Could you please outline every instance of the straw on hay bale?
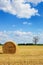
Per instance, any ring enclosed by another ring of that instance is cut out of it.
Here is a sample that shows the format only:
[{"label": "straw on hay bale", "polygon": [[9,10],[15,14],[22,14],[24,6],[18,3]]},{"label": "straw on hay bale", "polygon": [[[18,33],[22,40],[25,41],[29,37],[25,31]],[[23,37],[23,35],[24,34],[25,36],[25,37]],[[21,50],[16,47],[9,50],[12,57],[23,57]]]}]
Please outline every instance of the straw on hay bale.
[{"label": "straw on hay bale", "polygon": [[16,53],[16,47],[15,43],[14,43],[10,41],[8,42],[6,42],[3,46],[3,53],[9,54]]}]

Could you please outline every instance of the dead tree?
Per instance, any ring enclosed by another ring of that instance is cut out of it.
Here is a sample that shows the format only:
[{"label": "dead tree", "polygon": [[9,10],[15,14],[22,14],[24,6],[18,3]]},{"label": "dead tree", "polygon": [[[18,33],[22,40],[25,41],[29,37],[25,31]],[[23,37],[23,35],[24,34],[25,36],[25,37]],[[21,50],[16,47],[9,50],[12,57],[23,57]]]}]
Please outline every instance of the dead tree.
[{"label": "dead tree", "polygon": [[33,42],[35,43],[35,46],[39,40],[39,37],[38,36],[34,36],[33,38]]}]

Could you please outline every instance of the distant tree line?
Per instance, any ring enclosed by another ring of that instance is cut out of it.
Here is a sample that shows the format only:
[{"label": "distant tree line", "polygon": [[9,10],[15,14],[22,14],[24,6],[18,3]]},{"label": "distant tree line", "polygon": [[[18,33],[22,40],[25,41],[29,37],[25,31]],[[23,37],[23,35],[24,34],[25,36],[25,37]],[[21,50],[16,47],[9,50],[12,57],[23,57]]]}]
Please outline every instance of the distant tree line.
[{"label": "distant tree line", "polygon": [[18,43],[18,45],[33,45],[33,43]]},{"label": "distant tree line", "polygon": [[42,46],[43,44],[39,44],[27,43],[29,44],[25,43],[27,44],[23,43],[18,43],[19,46],[24,46],[24,45],[26,46],[30,45],[28,46],[33,45]]},{"label": "distant tree line", "polygon": [[2,44],[0,43],[0,45],[4,45]]}]

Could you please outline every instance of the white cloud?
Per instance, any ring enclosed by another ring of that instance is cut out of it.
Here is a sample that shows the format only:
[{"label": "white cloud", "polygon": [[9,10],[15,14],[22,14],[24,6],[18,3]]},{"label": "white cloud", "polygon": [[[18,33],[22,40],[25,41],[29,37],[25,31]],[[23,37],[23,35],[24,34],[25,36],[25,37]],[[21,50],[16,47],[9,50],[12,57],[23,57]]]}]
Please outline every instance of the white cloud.
[{"label": "white cloud", "polygon": [[41,3],[39,2],[43,2],[43,0],[25,0],[26,2],[30,2],[36,4]]},{"label": "white cloud", "polygon": [[38,10],[34,8],[33,7],[32,9],[30,4],[24,4],[25,2],[25,0],[12,0],[12,2],[9,0],[0,0],[0,10],[4,10],[2,11],[10,13],[14,15],[15,15],[20,18],[31,18],[31,16],[39,15],[38,12]]},{"label": "white cloud", "polygon": [[5,43],[7,41],[11,41],[9,40],[14,41],[18,43],[21,42],[32,42],[31,38],[32,40],[32,32],[28,32],[18,31],[5,31],[7,32],[2,31],[1,33],[0,31],[0,41],[1,43]]},{"label": "white cloud", "polygon": [[28,32],[20,31],[5,31],[7,32],[3,31],[0,31],[0,41],[1,43],[5,43],[7,41],[14,41],[18,43],[22,42],[20,43],[24,42],[22,43],[28,43],[33,42],[33,38],[34,36],[38,36],[39,38],[39,43],[43,43],[43,33],[39,33],[37,34],[33,32],[29,32],[28,30]]},{"label": "white cloud", "polygon": [[32,23],[30,22],[25,21],[24,23],[23,21],[23,25],[32,25]]}]

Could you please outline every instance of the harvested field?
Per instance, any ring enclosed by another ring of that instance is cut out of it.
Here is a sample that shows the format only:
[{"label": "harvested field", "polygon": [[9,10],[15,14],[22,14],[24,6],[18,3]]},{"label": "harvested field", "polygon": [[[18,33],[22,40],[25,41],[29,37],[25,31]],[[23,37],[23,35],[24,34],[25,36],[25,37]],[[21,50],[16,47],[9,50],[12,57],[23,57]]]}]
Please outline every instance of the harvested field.
[{"label": "harvested field", "polygon": [[[16,53],[14,54],[0,54],[0,65],[43,65],[43,46],[18,46],[18,49]],[[2,52],[2,46],[0,46],[0,52]]]}]

